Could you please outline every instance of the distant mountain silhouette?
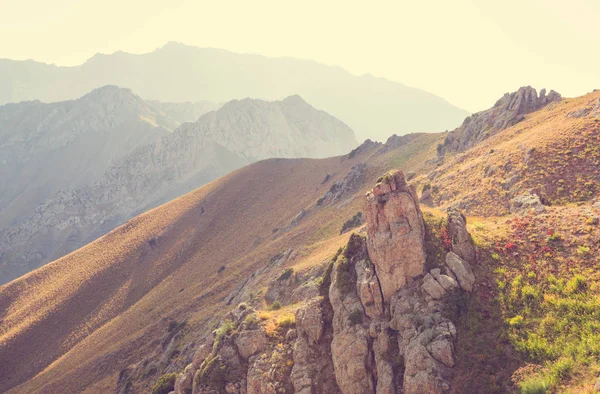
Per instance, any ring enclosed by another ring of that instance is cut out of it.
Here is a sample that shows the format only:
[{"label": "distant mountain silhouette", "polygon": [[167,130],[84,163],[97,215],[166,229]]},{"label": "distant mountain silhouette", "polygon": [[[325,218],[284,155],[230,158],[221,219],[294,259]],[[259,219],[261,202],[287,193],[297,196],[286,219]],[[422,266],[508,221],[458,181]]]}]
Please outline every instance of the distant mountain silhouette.
[{"label": "distant mountain silhouette", "polygon": [[355,76],[338,67],[327,66],[313,61],[290,58],[271,58],[259,55],[234,53],[218,49],[192,47],[177,43],[169,43],[153,52],[141,55],[118,52],[109,55],[97,54],[78,67],[61,67],[30,61],[0,60],[0,103],[37,99],[44,101],[55,101],[76,98],[97,87],[112,84],[132,89],[145,99],[179,102],[205,100],[220,102],[249,97],[271,100],[278,100],[296,93],[318,108],[324,110],[348,124],[357,134],[359,140],[369,138],[383,141],[392,134],[405,134],[411,132],[436,132],[457,128],[468,113],[427,92],[371,75]]}]

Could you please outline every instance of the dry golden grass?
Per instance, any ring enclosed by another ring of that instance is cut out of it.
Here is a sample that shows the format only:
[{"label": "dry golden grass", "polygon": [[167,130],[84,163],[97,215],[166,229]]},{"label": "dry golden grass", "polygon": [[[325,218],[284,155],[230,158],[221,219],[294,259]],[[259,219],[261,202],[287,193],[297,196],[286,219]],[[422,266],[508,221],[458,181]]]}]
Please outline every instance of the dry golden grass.
[{"label": "dry golden grass", "polygon": [[[464,207],[470,214],[482,216],[505,215],[509,213],[509,203],[512,198],[533,189],[553,203],[560,204],[577,200],[584,201],[600,191],[600,182],[598,171],[600,164],[600,119],[566,117],[570,112],[589,106],[600,98],[600,91],[580,97],[561,101],[539,111],[527,115],[525,120],[491,137],[464,153],[447,157],[442,165],[436,171],[437,176],[431,181],[420,178],[421,183],[432,183],[436,203],[442,207],[462,202]],[[518,182],[510,188],[502,186],[515,175],[519,176]],[[527,162],[525,158],[529,150],[534,150],[531,160]]]},{"label": "dry golden grass", "polygon": [[[231,307],[226,306],[224,301],[233,288],[255,272],[264,270],[272,256],[291,248],[298,253],[285,266],[298,264],[297,269],[308,269],[323,262],[346,242],[348,235],[338,235],[342,224],[362,208],[364,193],[383,172],[407,162],[405,170],[422,170],[425,166],[422,156],[433,150],[440,135],[424,135],[415,137],[414,143],[377,155],[380,146],[364,150],[351,159],[339,157],[321,160],[267,160],[241,169],[180,198],[139,216],[100,239],[73,253],[0,288],[0,365],[3,373],[0,379],[0,392],[23,393],[103,393],[114,389],[119,370],[141,360],[152,352],[154,343],[166,330],[169,320],[187,321],[189,342],[193,341]],[[359,189],[346,200],[319,208],[314,205],[336,179],[342,179],[357,163],[367,163],[368,167]],[[273,229],[286,227],[302,209],[312,209],[311,215],[285,233]],[[284,320],[273,320],[277,325],[291,319],[287,307],[274,314]],[[269,275],[277,274],[267,270],[263,281],[255,284],[257,291],[266,286]],[[328,173],[332,177],[327,183],[321,183]]]}]

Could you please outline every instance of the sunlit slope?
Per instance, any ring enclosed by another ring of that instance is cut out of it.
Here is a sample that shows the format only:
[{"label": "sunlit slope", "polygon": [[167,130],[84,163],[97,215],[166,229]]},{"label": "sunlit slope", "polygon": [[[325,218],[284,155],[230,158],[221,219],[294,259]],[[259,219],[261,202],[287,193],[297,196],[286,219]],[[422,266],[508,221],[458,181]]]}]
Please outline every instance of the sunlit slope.
[{"label": "sunlit slope", "polygon": [[[416,135],[393,147],[380,144],[366,143],[347,156],[319,160],[299,159],[295,160],[273,159],[250,165],[182,197],[139,216],[95,242],[0,288],[0,305],[2,324],[0,328],[0,368],[5,372],[0,379],[0,391],[21,392],[104,392],[114,390],[119,370],[146,357],[165,332],[169,320],[188,321],[190,338],[205,328],[212,318],[224,312],[226,298],[234,287],[250,275],[265,267],[272,256],[289,249],[298,250],[298,258],[306,264],[325,255],[319,249],[334,250],[345,242],[346,235],[339,236],[341,225],[362,208],[364,192],[386,170],[400,165],[407,170],[422,171],[443,135]],[[315,203],[339,180],[343,180],[359,164],[367,165],[358,180],[340,200],[319,206]],[[309,213],[294,221],[303,210]]]},{"label": "sunlit slope", "polygon": [[551,205],[592,199],[600,190],[600,90],[581,97],[565,99],[526,116],[523,121],[485,140],[464,153],[446,157],[439,168],[421,180],[422,186],[430,183],[434,205],[443,207],[455,205],[473,215],[503,215],[511,212],[511,203],[516,197],[532,192],[540,196],[544,202]]}]

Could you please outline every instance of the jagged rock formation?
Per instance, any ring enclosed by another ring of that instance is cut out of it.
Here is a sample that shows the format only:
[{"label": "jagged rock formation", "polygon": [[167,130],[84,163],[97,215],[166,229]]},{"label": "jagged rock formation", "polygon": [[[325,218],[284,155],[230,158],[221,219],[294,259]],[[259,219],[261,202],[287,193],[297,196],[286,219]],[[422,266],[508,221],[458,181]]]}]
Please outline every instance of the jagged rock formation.
[{"label": "jagged rock formation", "polygon": [[381,285],[384,301],[389,302],[393,294],[411,279],[422,273],[425,262],[424,243],[425,230],[422,216],[419,208],[417,196],[413,186],[407,185],[402,172],[398,171],[392,174],[386,174],[367,196],[365,207],[367,226],[369,255],[375,267]]},{"label": "jagged rock formation", "polygon": [[517,92],[507,93],[495,103],[494,107],[472,115],[466,118],[461,126],[448,134],[444,142],[444,146],[440,154],[446,151],[453,152],[458,152],[463,151],[473,146],[498,132],[514,125],[523,120],[525,115],[538,110],[553,102],[563,99],[560,94],[552,90],[546,95],[546,89],[541,89],[539,97],[536,90],[530,86],[520,88]]},{"label": "jagged rock formation", "polygon": [[[219,392],[246,394],[256,393],[345,394],[438,394],[450,392],[455,364],[454,345],[457,335],[451,311],[446,310],[446,303],[460,292],[471,292],[476,281],[470,265],[458,253],[475,262],[476,254],[463,216],[458,211],[449,211],[449,231],[454,236],[453,249],[438,266],[426,272],[421,264],[420,273],[404,278],[405,269],[395,269],[383,274],[403,276],[392,279],[393,283],[403,283],[384,300],[379,266],[370,262],[374,255],[396,259],[396,254],[386,254],[374,248],[388,248],[389,244],[374,244],[363,236],[352,234],[345,249],[339,251],[321,277],[318,294],[310,293],[300,300],[304,304],[295,311],[295,327],[283,326],[267,335],[254,309],[242,304],[225,315],[210,340],[201,342],[189,364],[182,369],[175,382],[175,394],[199,394]],[[402,172],[396,172],[387,177],[384,187],[380,182],[375,188],[386,192],[366,196],[369,205],[375,195],[383,198],[381,202],[397,206],[401,193],[408,194],[411,203],[382,216],[379,209],[367,211],[367,223],[377,223],[376,215],[387,220],[379,222],[387,225],[405,217],[408,207],[421,225],[423,220],[411,192],[407,191]],[[289,270],[269,284],[270,298],[274,297],[274,289],[286,289],[276,293],[276,298],[294,293],[307,278],[300,279]],[[130,379],[143,371],[130,366],[121,372],[117,392],[124,393]],[[398,238],[399,249],[410,247],[412,240],[405,243],[405,238]],[[423,254],[423,245],[416,252]],[[394,264],[402,264],[400,260],[394,260]],[[404,259],[408,265],[412,259]]]},{"label": "jagged rock formation", "polygon": [[190,191],[224,174],[251,162],[272,157],[322,157],[345,153],[357,146],[353,131],[342,122],[322,111],[317,110],[295,95],[281,101],[271,102],[249,99],[229,102],[217,111],[206,113],[197,122],[183,124],[172,133],[157,141],[140,146],[120,159],[113,162],[97,182],[80,188],[60,190],[41,204],[25,219],[16,226],[8,227],[0,231],[0,284],[58,258],[93,240],[138,214]]}]

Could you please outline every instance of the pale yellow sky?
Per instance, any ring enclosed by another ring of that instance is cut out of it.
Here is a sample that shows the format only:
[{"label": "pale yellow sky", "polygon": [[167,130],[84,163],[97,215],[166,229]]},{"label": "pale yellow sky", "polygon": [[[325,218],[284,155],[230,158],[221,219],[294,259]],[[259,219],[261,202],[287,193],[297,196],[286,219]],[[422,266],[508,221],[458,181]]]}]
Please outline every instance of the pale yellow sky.
[{"label": "pale yellow sky", "polygon": [[505,0],[501,1],[475,0],[404,1],[302,0],[194,0],[0,0],[0,58],[30,59],[63,65],[77,65],[98,52],[109,53],[119,50],[136,53],[149,52],[171,40],[194,46],[222,48],[237,52],[313,59],[326,64],[339,65],[356,74],[370,73],[432,92],[469,111],[476,111],[489,107],[503,93],[525,85],[555,89],[565,96],[576,96],[600,87],[600,0]]}]

